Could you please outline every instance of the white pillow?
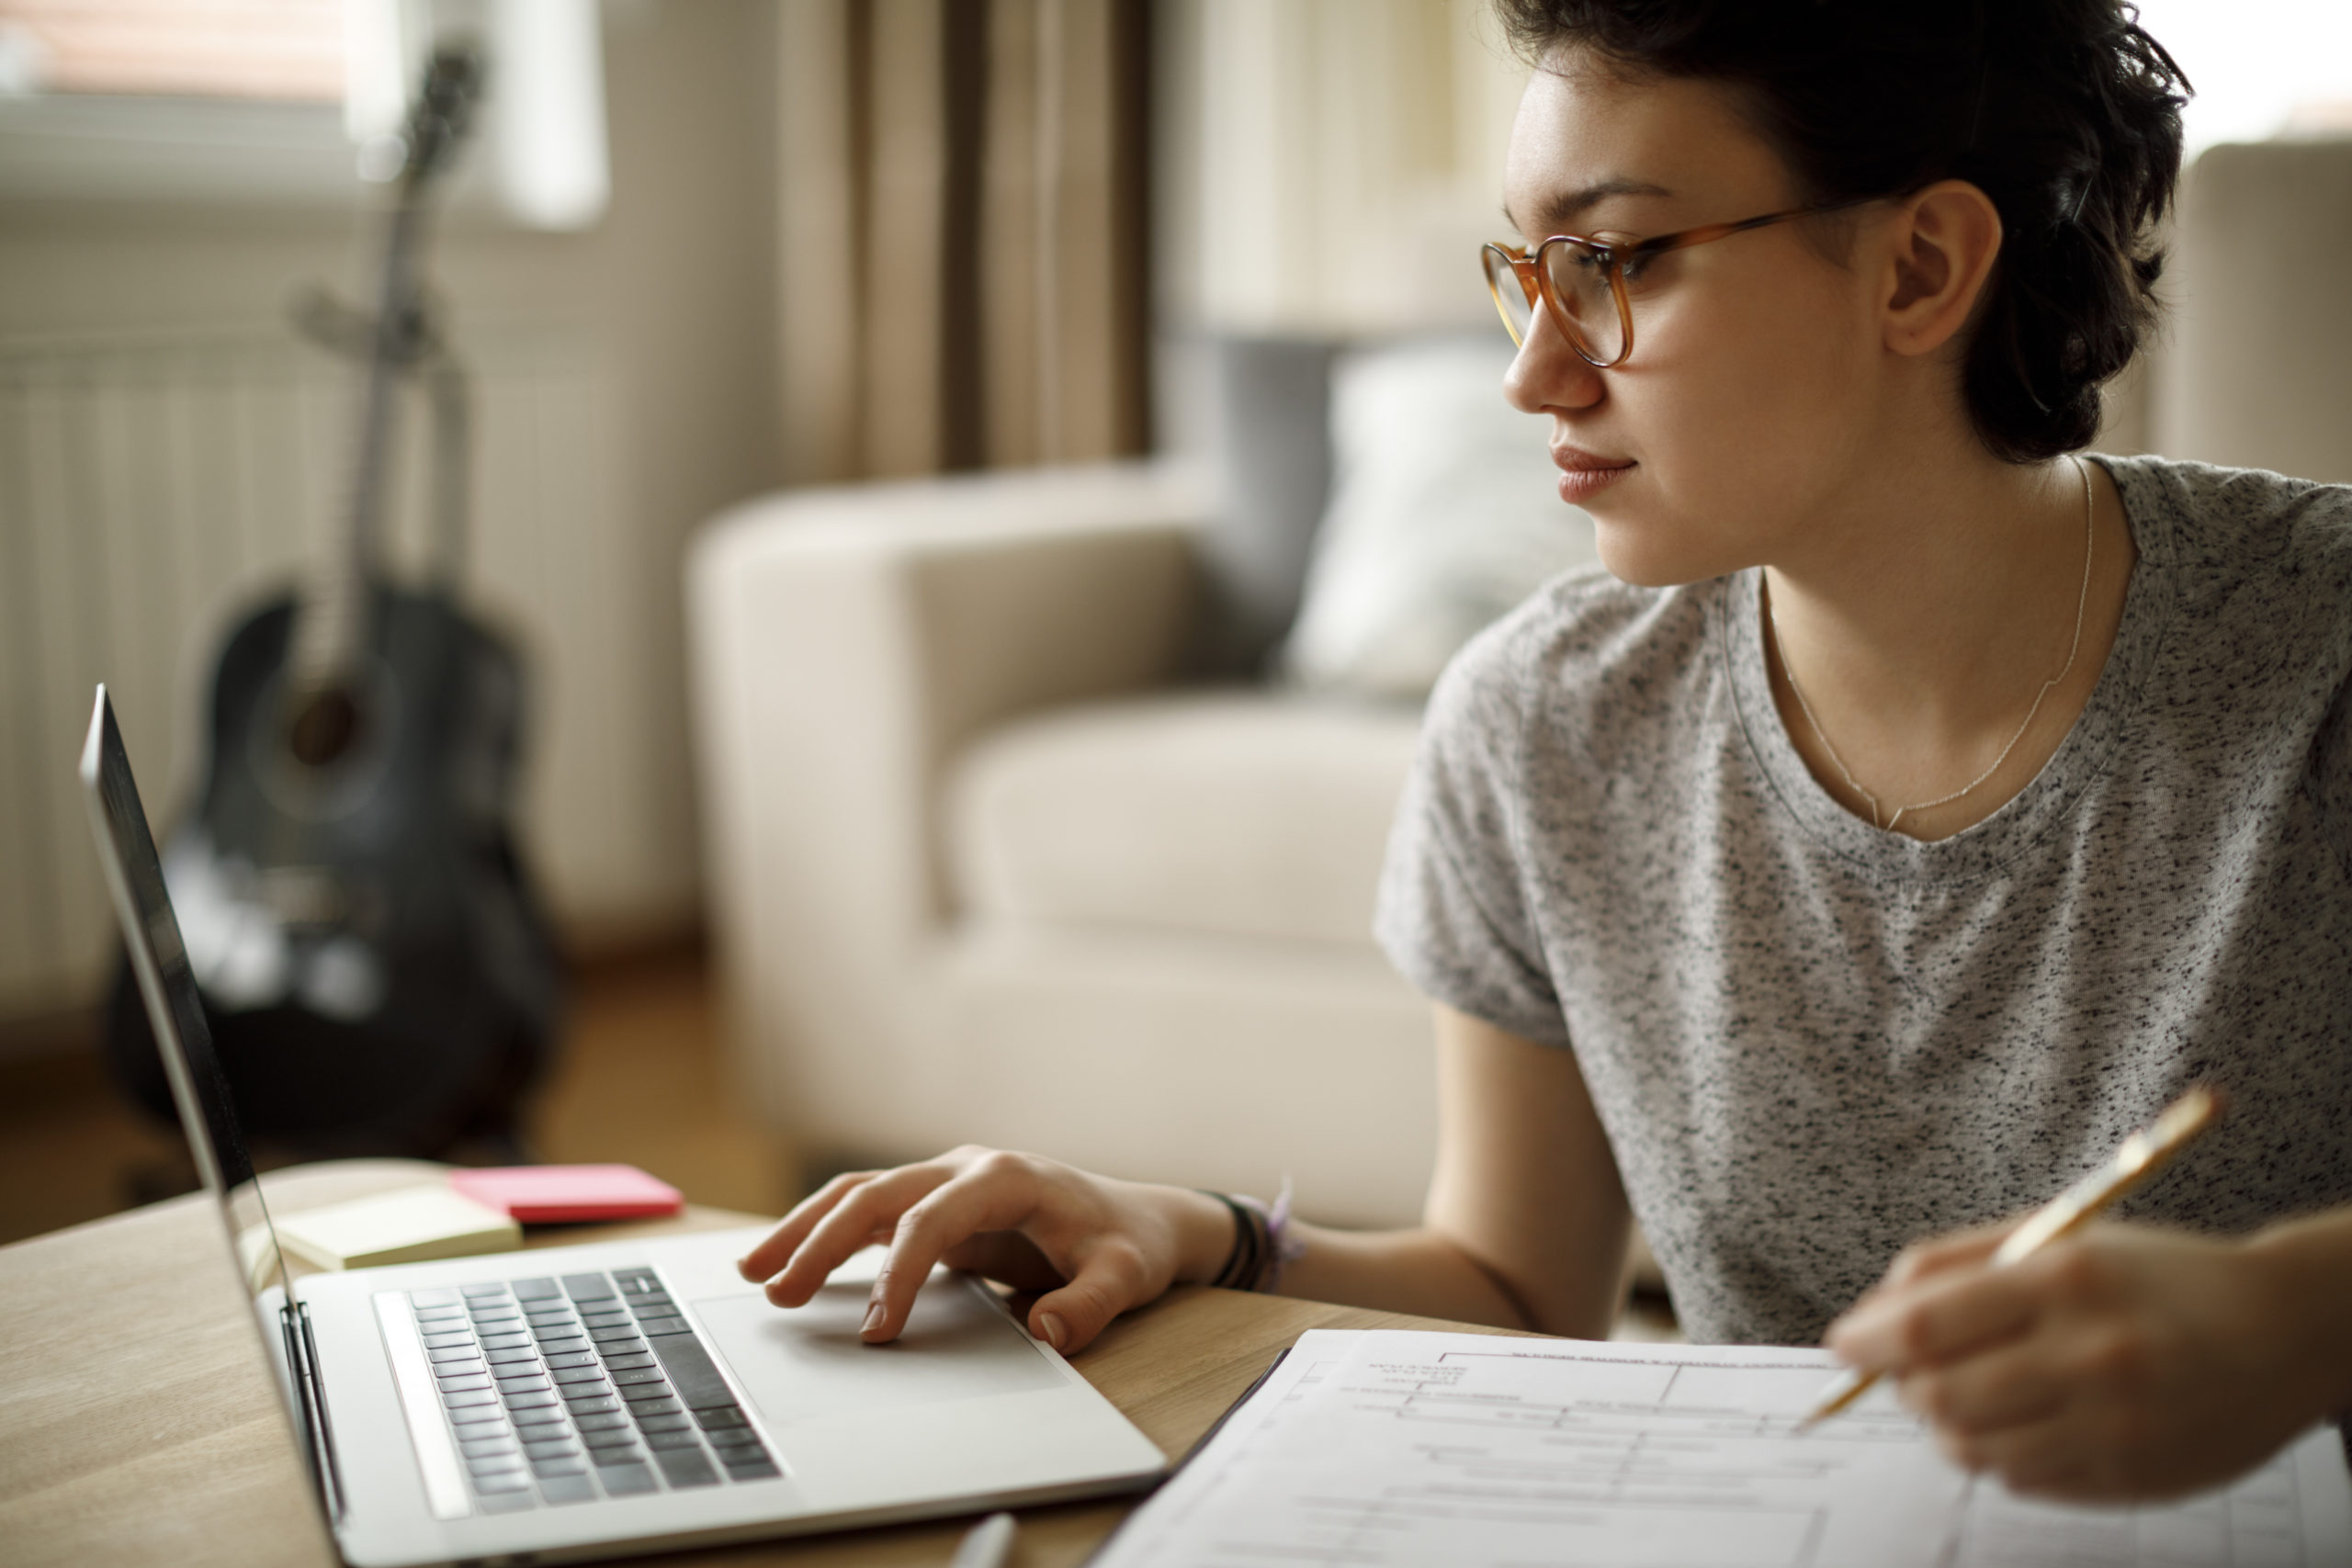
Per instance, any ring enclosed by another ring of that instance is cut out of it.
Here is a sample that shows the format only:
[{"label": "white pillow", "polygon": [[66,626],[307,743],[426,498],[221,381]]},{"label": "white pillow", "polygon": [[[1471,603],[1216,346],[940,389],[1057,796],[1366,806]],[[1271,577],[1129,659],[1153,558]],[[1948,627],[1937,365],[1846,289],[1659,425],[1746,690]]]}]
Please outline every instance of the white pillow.
[{"label": "white pillow", "polygon": [[1299,614],[1283,649],[1283,668],[1295,682],[1314,691],[1390,698],[1424,696],[1451,656],[1476,632],[1565,569],[1597,561],[1590,517],[1558,500],[1545,416],[1522,414],[1504,401],[1500,382],[1511,357],[1509,342],[1497,333],[1491,340],[1464,337],[1417,341],[1344,355],[1334,366],[1332,400],[1333,488],[1316,541]]}]

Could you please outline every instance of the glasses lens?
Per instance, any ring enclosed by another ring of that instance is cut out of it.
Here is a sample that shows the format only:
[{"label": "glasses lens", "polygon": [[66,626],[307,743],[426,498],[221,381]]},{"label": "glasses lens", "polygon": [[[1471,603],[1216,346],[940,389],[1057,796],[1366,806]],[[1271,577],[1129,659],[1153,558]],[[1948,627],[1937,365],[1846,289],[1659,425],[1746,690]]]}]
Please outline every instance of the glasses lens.
[{"label": "glasses lens", "polygon": [[1532,306],[1507,253],[1495,245],[1487,245],[1481,253],[1488,286],[1503,322],[1514,344],[1523,343],[1529,331]]},{"label": "glasses lens", "polygon": [[1566,320],[1564,324],[1589,357],[1602,364],[1615,363],[1623,354],[1623,322],[1601,253],[1575,242],[1561,240],[1546,244],[1540,258],[1555,299]]}]

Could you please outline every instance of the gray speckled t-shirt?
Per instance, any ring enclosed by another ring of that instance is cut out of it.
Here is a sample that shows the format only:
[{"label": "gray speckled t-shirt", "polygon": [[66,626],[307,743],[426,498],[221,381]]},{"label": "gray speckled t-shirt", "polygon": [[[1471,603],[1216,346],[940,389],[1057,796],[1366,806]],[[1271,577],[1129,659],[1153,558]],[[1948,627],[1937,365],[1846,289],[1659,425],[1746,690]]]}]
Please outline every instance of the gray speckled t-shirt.
[{"label": "gray speckled t-shirt", "polygon": [[2194,1080],[2219,1082],[2233,1100],[2222,1125],[2120,1213],[2225,1234],[2352,1199],[2352,490],[2145,457],[2109,460],[2140,552],[2114,647],[2086,711],[2037,779],[1984,822],[1937,843],[1882,832],[1841,808],[1808,773],[1775,712],[1761,651],[1757,573],[1657,591],[1584,573],[1557,581],[1463,651],[1434,694],[1382,882],[1376,933],[1395,963],[1429,996],[1534,1042],[1573,1049],[1685,1327],[1697,1341],[1811,1343],[1910,1240],[2021,1211],[2058,1192]]}]

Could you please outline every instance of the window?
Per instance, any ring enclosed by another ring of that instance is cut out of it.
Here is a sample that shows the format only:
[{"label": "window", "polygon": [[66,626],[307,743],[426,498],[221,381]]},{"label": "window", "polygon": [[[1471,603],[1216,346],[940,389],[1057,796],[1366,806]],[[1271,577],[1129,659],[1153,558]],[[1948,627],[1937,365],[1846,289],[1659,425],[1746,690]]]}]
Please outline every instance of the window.
[{"label": "window", "polygon": [[2176,59],[2197,90],[2184,116],[2189,158],[2217,142],[2257,141],[2279,135],[2352,133],[2352,6],[2344,0],[2138,0],[2142,22]]},{"label": "window", "polygon": [[344,0],[0,0],[0,88],[15,96],[57,93],[232,98],[275,102],[340,104],[345,88]]},{"label": "window", "polygon": [[381,141],[400,130],[407,97],[435,36],[458,31],[480,39],[491,59],[492,91],[452,197],[461,207],[489,208],[529,228],[585,228],[603,213],[608,192],[597,0],[0,0],[0,201],[163,201],[198,206],[266,205],[347,208],[358,170],[397,167]]}]

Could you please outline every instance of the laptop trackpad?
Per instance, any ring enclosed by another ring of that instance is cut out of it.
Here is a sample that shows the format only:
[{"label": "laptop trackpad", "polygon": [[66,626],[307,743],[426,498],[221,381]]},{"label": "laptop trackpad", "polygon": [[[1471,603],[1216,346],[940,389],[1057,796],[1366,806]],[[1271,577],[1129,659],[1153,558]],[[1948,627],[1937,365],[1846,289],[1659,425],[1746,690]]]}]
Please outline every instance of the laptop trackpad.
[{"label": "laptop trackpad", "polygon": [[868,1286],[855,1283],[827,1285],[803,1308],[779,1310],[756,1292],[707,1299],[693,1303],[709,1337],[770,1426],[780,1427],[836,1415],[1060,1387],[1065,1380],[1019,1327],[975,1294],[966,1282],[941,1275],[924,1286],[900,1337],[888,1345],[867,1346],[856,1337],[868,1305]]}]

